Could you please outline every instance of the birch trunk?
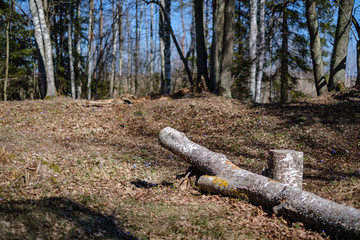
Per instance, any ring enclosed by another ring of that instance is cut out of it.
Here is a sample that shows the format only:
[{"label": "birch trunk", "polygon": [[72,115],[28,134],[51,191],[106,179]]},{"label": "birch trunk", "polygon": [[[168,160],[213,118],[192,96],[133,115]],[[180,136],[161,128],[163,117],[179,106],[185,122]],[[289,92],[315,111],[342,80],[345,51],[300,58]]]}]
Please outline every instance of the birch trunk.
[{"label": "birch trunk", "polygon": [[33,20],[35,31],[35,38],[38,44],[41,56],[45,67],[46,75],[46,86],[47,84],[46,96],[55,96],[56,94],[54,75],[53,63],[52,54],[51,41],[48,27],[47,26],[45,18],[44,9],[41,0],[29,0],[29,5]]},{"label": "birch trunk", "polygon": [[93,19],[94,1],[92,0],[90,0],[89,15],[88,34],[88,47],[87,66],[87,72],[88,70],[87,77],[87,88],[88,92],[87,97],[89,101],[91,98],[91,92],[92,72],[92,62],[93,58],[92,53],[93,31],[93,27],[94,23]]},{"label": "birch trunk", "polygon": [[219,90],[219,94],[224,97],[228,97],[231,98],[231,93],[232,77],[231,70],[233,54],[233,42],[234,36],[235,14],[235,0],[225,1],[224,31],[222,49],[221,68],[220,75]]},{"label": "birch trunk", "polygon": [[3,87],[4,95],[4,101],[7,101],[7,87],[8,83],[9,67],[10,49],[10,39],[9,35],[11,19],[12,15],[13,6],[13,2],[11,2],[10,10],[10,14],[7,16],[6,33],[6,51],[5,70],[4,89]]},{"label": "birch trunk", "polygon": [[[351,21],[357,33],[358,38],[355,36],[355,40],[357,41],[356,47],[357,55],[356,57],[357,61],[357,76],[355,84],[355,88],[359,88],[360,86],[360,51],[360,26],[358,22],[354,16],[353,14],[351,17]],[[355,35],[355,32],[354,34]]]},{"label": "birch trunk", "polygon": [[127,26],[127,37],[128,41],[127,48],[127,53],[128,51],[127,58],[128,62],[127,67],[127,88],[128,92],[132,93],[132,89],[131,84],[132,83],[131,78],[131,61],[132,63],[131,56],[133,54],[129,54],[131,53],[132,45],[131,36],[130,21],[129,16],[129,12],[127,12],[127,22],[126,20]]},{"label": "birch trunk", "polygon": [[260,103],[261,103],[261,90],[263,74],[264,69],[263,68],[264,64],[265,44],[265,0],[260,0],[259,7],[259,40],[260,46],[259,50],[258,63],[258,69],[256,77],[256,85],[255,102]]},{"label": "birch trunk", "polygon": [[95,94],[94,99],[97,100],[98,98],[97,87],[98,89],[98,84],[101,79],[103,74],[104,67],[103,54],[104,56],[103,49],[103,0],[100,0],[100,10],[99,29],[99,52],[97,62],[95,66],[97,68],[97,72],[95,86]]},{"label": "birch trunk", "polygon": [[249,44],[249,57],[251,62],[250,71],[250,91],[252,100],[255,100],[256,96],[256,64],[257,44],[257,31],[258,33],[257,24],[257,0],[250,0],[250,23]]},{"label": "birch trunk", "polygon": [[165,67],[165,94],[171,94],[171,86],[172,88],[171,79],[171,44],[170,31],[171,25],[170,27],[171,21],[170,15],[171,9],[171,0],[165,0],[165,7],[164,5],[165,11],[165,19],[164,26],[165,24],[164,33],[164,47]]},{"label": "birch trunk", "polygon": [[182,31],[183,37],[182,35],[181,49],[183,54],[185,54],[185,43],[186,35],[185,28],[184,15],[183,11],[184,13],[184,5],[183,0],[181,0],[180,3],[181,16],[182,24],[182,29],[183,33]]},{"label": "birch trunk", "polygon": [[138,71],[141,76],[142,73],[143,59],[139,53],[140,51],[141,53],[141,43],[142,29],[143,11],[144,4],[142,4],[142,1],[139,1],[139,7],[140,11],[139,20],[138,37],[138,47],[139,45],[138,54]]},{"label": "birch trunk", "polygon": [[81,22],[80,24],[81,18],[81,1],[79,0],[77,2],[77,19],[76,17],[77,22],[76,26],[77,26],[76,36],[76,40],[77,62],[77,98],[80,99],[81,99],[82,92],[82,88],[81,73]]},{"label": "birch trunk", "polygon": [[336,86],[340,84],[344,85],[345,81],[346,73],[346,62],[350,33],[350,29],[351,25],[350,20],[352,13],[354,2],[354,0],[339,0],[339,7],[337,25],[335,35],[335,40],[332,55],[330,69],[330,76],[328,84],[328,90],[330,91],[334,90]]},{"label": "birch trunk", "polygon": [[112,44],[113,48],[111,56],[111,61],[112,59],[111,66],[111,72],[109,88],[109,94],[112,99],[114,96],[114,85],[115,79],[114,81],[115,75],[115,71],[116,53],[117,48],[118,30],[118,21],[119,13],[117,13],[115,12],[119,10],[117,9],[116,11],[114,0],[113,3],[113,23],[114,21],[113,28],[113,33]]},{"label": "birch trunk", "polygon": [[[161,67],[160,71],[161,71],[160,75],[161,81],[161,85],[160,90],[161,88],[161,94],[165,94],[165,35],[165,19],[164,12],[160,10],[159,11],[159,41],[160,47]],[[164,7],[164,1],[166,0],[161,0],[160,2]]]},{"label": "birch trunk", "polygon": [[213,176],[202,176],[198,181],[199,187],[203,190],[235,197],[241,197],[246,196],[249,200],[273,209],[275,213],[288,216],[304,222],[316,228],[323,229],[337,237],[344,239],[360,239],[360,210],[343,205],[327,200],[309,192],[298,189],[257,174],[241,169],[228,160],[225,155],[213,152],[189,140],[184,133],[179,132],[174,129],[168,127],[160,131],[159,138],[160,143],[166,148],[175,153],[202,172]]},{"label": "birch trunk", "polygon": [[139,23],[138,12],[139,4],[138,0],[136,0],[135,3],[135,19],[136,23],[135,28],[135,38],[134,61],[134,65],[135,71],[134,69],[135,81],[135,96],[138,96],[139,87],[138,78],[138,60],[139,42]]},{"label": "birch trunk", "polygon": [[71,95],[73,99],[76,99],[76,93],[75,78],[74,65],[74,61],[72,49],[72,28],[71,11],[71,7],[70,7],[68,15],[68,42],[69,60],[69,66],[71,90]]},{"label": "birch trunk", "polygon": [[123,0],[118,0],[118,8],[117,6],[118,12],[119,21],[118,23],[119,49],[119,76],[117,81],[115,85],[116,87],[116,89],[114,91],[114,96],[117,97],[121,94],[121,89],[125,89],[124,88],[122,80],[123,55],[122,51],[123,47],[123,42],[122,27],[123,13],[122,9],[123,5]]},{"label": "birch trunk", "polygon": [[358,40],[357,43],[356,47],[357,49],[357,67],[358,73],[355,85],[356,88],[360,88],[360,40]]},{"label": "birch trunk", "polygon": [[52,53],[51,41],[49,29],[47,26],[43,5],[41,0],[35,0],[37,5],[40,23],[40,25],[42,33],[42,37],[44,42],[46,59],[45,63],[45,67],[47,74],[47,91],[46,96],[56,96],[56,91],[54,75],[54,71]]},{"label": "birch trunk", "polygon": [[322,49],[321,45],[319,29],[317,16],[316,9],[316,4],[315,0],[306,0],[306,12],[307,24],[309,32],[310,38],[310,47],[313,66],[313,71],[317,95],[324,95],[327,91],[327,85],[326,78],[324,73],[324,69],[322,57]]}]

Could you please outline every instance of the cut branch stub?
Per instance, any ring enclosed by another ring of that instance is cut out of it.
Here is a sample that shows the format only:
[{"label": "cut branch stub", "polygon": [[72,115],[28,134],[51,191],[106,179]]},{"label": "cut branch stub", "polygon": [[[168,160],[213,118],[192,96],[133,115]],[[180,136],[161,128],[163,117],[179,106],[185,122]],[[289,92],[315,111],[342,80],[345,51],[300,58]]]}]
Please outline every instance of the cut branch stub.
[{"label": "cut branch stub", "polygon": [[269,150],[269,158],[267,164],[264,171],[264,175],[270,178],[291,186],[296,187],[302,189],[303,173],[303,153],[298,151],[290,150]]}]

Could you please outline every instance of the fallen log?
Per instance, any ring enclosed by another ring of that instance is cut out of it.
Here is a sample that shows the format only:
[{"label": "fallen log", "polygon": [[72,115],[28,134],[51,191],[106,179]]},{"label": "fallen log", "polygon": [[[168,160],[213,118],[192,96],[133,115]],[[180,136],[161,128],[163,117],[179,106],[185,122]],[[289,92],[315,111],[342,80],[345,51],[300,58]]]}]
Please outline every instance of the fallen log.
[{"label": "fallen log", "polygon": [[184,133],[179,132],[172,128],[168,127],[161,130],[159,137],[159,142],[166,148],[183,158],[199,170],[206,174],[215,176],[201,176],[198,181],[198,185],[202,190],[234,197],[240,197],[246,195],[250,201],[272,208],[276,214],[289,216],[294,219],[301,220],[306,224],[318,229],[322,229],[337,238],[344,239],[360,239],[360,210],[333,202],[306,191],[284,184],[263,176],[241,169],[228,160],[225,155],[213,152],[208,149],[189,140]]}]

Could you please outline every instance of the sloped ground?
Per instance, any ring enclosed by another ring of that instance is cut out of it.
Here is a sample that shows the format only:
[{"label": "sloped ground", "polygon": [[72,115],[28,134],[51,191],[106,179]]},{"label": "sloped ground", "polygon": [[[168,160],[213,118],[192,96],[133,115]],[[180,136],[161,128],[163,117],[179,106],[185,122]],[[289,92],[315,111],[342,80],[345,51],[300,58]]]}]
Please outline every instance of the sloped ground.
[{"label": "sloped ground", "polygon": [[140,99],[131,104],[105,105],[101,107],[90,107],[86,101],[75,101],[65,98],[45,100],[0,103],[0,185],[0,239],[211,239],[316,239],[329,238],[322,230],[307,229],[302,224],[274,216],[271,211],[251,204],[244,200],[199,193],[195,186],[177,187],[181,180],[179,176],[184,174],[189,166],[181,159],[159,145],[157,138],[160,130],[168,126],[183,132],[192,140],[214,151],[225,153],[236,165],[259,174],[266,161],[269,149],[279,148],[303,151],[305,156],[304,177],[304,189],[337,202],[360,208],[360,106],[359,91],[353,90],[337,94],[286,105],[253,105],[245,102],[210,96],[195,96],[177,99],[166,97],[155,99]]}]

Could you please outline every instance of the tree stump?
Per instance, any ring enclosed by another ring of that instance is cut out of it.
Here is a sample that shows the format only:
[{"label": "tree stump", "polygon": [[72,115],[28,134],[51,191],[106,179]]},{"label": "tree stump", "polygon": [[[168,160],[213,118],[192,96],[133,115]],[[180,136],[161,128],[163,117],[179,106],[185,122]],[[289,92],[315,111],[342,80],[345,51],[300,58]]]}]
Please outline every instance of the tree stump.
[{"label": "tree stump", "polygon": [[303,152],[296,151],[292,150],[270,150],[267,165],[263,171],[263,175],[275,180],[289,185],[297,188],[302,189],[303,175]]}]

